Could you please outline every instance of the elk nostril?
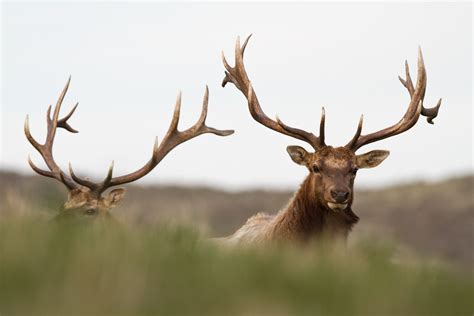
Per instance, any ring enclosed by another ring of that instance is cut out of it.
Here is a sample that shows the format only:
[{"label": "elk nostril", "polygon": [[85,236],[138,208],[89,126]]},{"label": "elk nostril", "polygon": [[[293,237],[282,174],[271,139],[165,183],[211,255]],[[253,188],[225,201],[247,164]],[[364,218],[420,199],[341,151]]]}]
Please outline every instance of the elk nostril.
[{"label": "elk nostril", "polygon": [[342,203],[346,202],[349,196],[349,192],[348,191],[332,190],[330,192],[332,197],[335,201],[337,203]]},{"label": "elk nostril", "polygon": [[347,200],[349,196],[349,192],[346,192],[343,194],[344,200]]}]

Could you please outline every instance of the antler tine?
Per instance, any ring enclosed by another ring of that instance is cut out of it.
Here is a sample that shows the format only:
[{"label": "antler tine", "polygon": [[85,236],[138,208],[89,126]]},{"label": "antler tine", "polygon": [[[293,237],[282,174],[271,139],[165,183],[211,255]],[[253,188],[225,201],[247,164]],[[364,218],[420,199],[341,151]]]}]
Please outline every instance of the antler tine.
[{"label": "antler tine", "polygon": [[323,107],[322,106],[322,110],[320,122],[320,127],[319,140],[320,146],[326,146],[325,143],[325,108]]},{"label": "antler tine", "polygon": [[314,134],[306,132],[306,131],[291,127],[283,123],[277,116],[276,119],[279,126],[289,133],[290,133],[299,139],[307,142],[316,150],[321,147],[326,146],[324,142],[324,136],[325,120],[324,107],[323,110],[320,123],[320,137],[316,137]]},{"label": "antler tine", "polygon": [[362,127],[362,124],[360,120],[358,131],[354,137],[345,147],[354,151],[367,144],[405,132],[416,124],[420,115],[427,117],[427,122],[433,125],[433,120],[438,114],[439,109],[441,105],[441,98],[435,107],[431,108],[426,108],[423,106],[423,102],[425,94],[427,81],[426,71],[421,48],[419,48],[418,55],[417,80],[414,88],[410,73],[408,63],[405,61],[405,67],[406,79],[402,79],[399,75],[399,79],[402,84],[407,90],[411,99],[406,112],[400,121],[396,124],[389,127],[373,133],[365,135],[360,135],[360,131]]},{"label": "antler tine", "polygon": [[56,103],[56,104],[53,115],[53,119],[52,120],[57,123],[59,116],[60,109],[65,96],[68,90],[70,84],[71,78],[71,76],[70,76],[67,81],[67,82],[60,95]]},{"label": "antler tine", "polygon": [[[240,90],[246,95],[248,92],[247,88],[248,88],[249,79],[248,79],[243,61],[244,52],[248,42],[252,34],[250,34],[246,39],[243,46],[240,45],[240,36],[237,37],[235,45],[235,66],[231,67],[228,63],[222,50],[222,57],[224,65],[227,71],[225,71],[225,78],[223,79],[222,86],[223,88],[229,82],[231,82]],[[241,83],[235,75],[242,76],[243,82],[248,84],[241,85]]]},{"label": "antler tine", "polygon": [[47,119],[47,133],[44,145],[39,143],[38,143],[31,134],[29,126],[29,118],[27,114],[24,126],[25,137],[26,136],[28,140],[33,146],[42,156],[49,170],[43,170],[36,166],[32,161],[30,157],[28,157],[28,162],[30,166],[34,171],[43,176],[54,178],[63,183],[67,188],[71,190],[79,187],[80,186],[63,172],[54,160],[52,151],[57,127],[63,128],[73,133],[77,133],[77,131],[70,126],[67,121],[72,116],[78,105],[77,103],[70,112],[63,118],[59,120],[59,114],[61,106],[68,89],[72,77],[69,77],[67,82],[60,95],[56,103],[52,119],[51,117],[51,104],[48,108],[46,113]]},{"label": "antler tine", "polygon": [[244,53],[247,45],[250,39],[253,34],[251,33],[246,39],[244,42],[244,44],[242,46],[242,58],[244,55]]},{"label": "antler tine", "polygon": [[351,140],[346,146],[348,148],[353,148],[359,138],[360,137],[363,125],[363,118],[364,118],[363,114],[362,114],[359,120],[358,126],[355,134]]},{"label": "antler tine", "polygon": [[174,110],[172,120],[170,124],[168,132],[175,131],[179,130],[178,129],[178,127],[180,116],[181,107],[182,93],[183,92],[179,91],[176,101]]},{"label": "antler tine", "polygon": [[191,135],[190,139],[200,135],[204,133],[211,133],[220,136],[228,136],[234,133],[234,130],[221,130],[206,126],[206,120],[208,111],[209,93],[209,89],[206,84],[205,93],[203,99],[201,114],[197,122],[190,128],[186,132],[190,131]]},{"label": "antler tine", "polygon": [[[183,131],[178,131],[178,125],[180,116],[181,104],[181,92],[178,94],[172,119],[169,127],[165,136],[160,144],[158,142],[158,138],[155,139],[155,143],[153,149],[152,158],[141,168],[129,174],[112,178],[103,182],[107,184],[100,188],[102,192],[106,190],[109,187],[123,184],[135,181],[152,171],[171,150],[180,144],[200,135],[207,133],[214,134],[220,136],[227,136],[233,134],[234,130],[222,130],[207,126],[205,123],[207,116],[208,109],[209,91],[206,85],[201,114],[196,123],[189,128]],[[109,174],[111,177],[111,172]]]},{"label": "antler tine", "polygon": [[74,172],[71,163],[69,163],[69,172],[74,181],[78,183],[83,186],[88,187],[91,191],[91,192],[95,193],[99,196],[106,190],[111,186],[112,174],[113,176],[114,161],[112,161],[107,174],[103,181],[98,183],[83,179],[77,176]]},{"label": "antler tine", "polygon": [[207,85],[206,84],[205,91],[205,95],[204,93],[202,108],[200,116],[198,120],[195,124],[196,125],[200,126],[205,124],[205,121],[207,117],[208,110],[209,94],[209,90]]},{"label": "antler tine", "polygon": [[67,121],[74,113],[79,104],[78,101],[71,110],[66,116],[61,119],[57,121],[57,126],[63,128],[72,133],[78,133],[78,131],[70,126]]},{"label": "antler tine", "polygon": [[311,133],[295,128],[289,126],[283,123],[278,118],[276,121],[269,118],[262,110],[257,97],[247,74],[243,60],[245,49],[252,34],[244,41],[244,43],[241,47],[240,42],[240,37],[237,37],[235,48],[235,66],[231,67],[228,63],[223,52],[222,53],[222,58],[224,66],[226,70],[222,85],[224,88],[229,81],[234,84],[237,89],[247,98],[249,111],[253,118],[258,122],[266,127],[283,134],[303,141],[308,143],[316,150],[325,146],[324,142],[324,116],[322,119],[320,129],[323,133],[318,137]]},{"label": "antler tine", "polygon": [[442,102],[442,98],[441,97],[438,101],[436,106],[431,108],[428,108],[422,107],[421,115],[427,117],[427,122],[430,124],[434,124],[433,119],[437,117],[438,113],[440,107]]},{"label": "antler tine", "polygon": [[55,176],[53,172],[48,171],[41,169],[35,165],[31,159],[30,155],[28,155],[28,162],[31,168],[37,173],[43,176],[54,178],[55,178]]},{"label": "antler tine", "polygon": [[95,186],[95,183],[85,179],[83,179],[77,176],[73,170],[71,163],[68,164],[69,169],[69,173],[74,181],[81,185],[85,187],[92,188],[96,187]]},{"label": "antler tine", "polygon": [[31,134],[29,126],[29,115],[27,115],[25,119],[24,126],[24,131],[25,135],[30,143],[32,144],[35,149],[37,149],[37,151],[41,152],[43,146],[37,142],[33,136]]},{"label": "antler tine", "polygon": [[106,181],[102,182],[107,184],[101,189],[101,193],[102,192],[113,186],[115,186],[127,183],[132,182],[144,176],[153,170],[159,163],[163,157],[160,157],[158,138],[159,137],[155,137],[155,141],[154,144],[151,158],[144,166],[132,173],[114,178],[112,178],[112,174],[113,164],[109,169],[108,175]]},{"label": "antler tine", "polygon": [[202,108],[200,116],[196,123],[189,128],[183,131],[178,131],[178,123],[180,114],[181,102],[181,92],[178,96],[172,121],[165,137],[159,147],[159,152],[166,152],[166,153],[179,144],[205,133],[211,133],[220,136],[227,136],[233,134],[234,130],[220,130],[206,126],[205,121],[207,117],[209,96],[209,90],[206,84],[205,95],[204,93]]},{"label": "antler tine", "polygon": [[410,97],[412,97],[415,90],[413,86],[413,83],[410,74],[409,69],[409,65],[407,60],[405,60],[405,68],[406,80],[405,80],[400,76],[398,76],[399,79],[402,84],[408,91],[410,95]]},{"label": "antler tine", "polygon": [[59,115],[63,100],[68,90],[71,80],[71,76],[69,76],[68,80],[59,97],[56,103],[54,110],[52,120],[50,117],[50,106],[47,113],[48,119],[47,118],[48,126],[48,133],[45,144],[47,144],[52,147],[57,127],[63,128],[69,131],[73,130],[74,132],[78,132],[71,128],[67,123],[67,120],[71,117],[77,107],[77,103],[70,112],[63,119],[59,119]]}]

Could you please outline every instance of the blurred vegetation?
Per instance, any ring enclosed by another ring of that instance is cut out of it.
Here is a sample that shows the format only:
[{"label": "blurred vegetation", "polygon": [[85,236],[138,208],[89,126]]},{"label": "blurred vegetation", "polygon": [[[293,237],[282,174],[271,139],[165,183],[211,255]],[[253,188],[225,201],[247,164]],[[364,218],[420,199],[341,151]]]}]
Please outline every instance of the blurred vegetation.
[{"label": "blurred vegetation", "polygon": [[393,261],[394,246],[371,242],[359,242],[344,250],[315,243],[304,248],[277,246],[255,249],[221,249],[202,238],[197,232],[182,226],[160,224],[155,226],[115,225],[62,225],[10,219],[0,222],[0,315],[7,315],[420,315],[472,315],[474,308],[474,280],[472,275],[463,275],[436,264],[419,261],[401,264]]},{"label": "blurred vegetation", "polygon": [[53,181],[36,176],[24,176],[9,172],[0,172],[0,315],[472,315],[474,308],[473,240],[474,226],[473,175],[436,183],[415,183],[368,191],[357,191],[354,208],[362,220],[351,235],[349,246],[344,248],[332,245],[314,244],[303,247],[276,245],[259,248],[231,249],[219,247],[207,240],[207,236],[232,234],[250,216],[259,211],[274,213],[284,206],[293,193],[270,191],[227,192],[209,188],[189,188],[166,186],[130,186],[123,205],[112,212],[120,223],[112,225],[99,222],[93,225],[55,223],[48,220],[54,216],[66,198],[66,190]]},{"label": "blurred vegetation", "polygon": [[[434,183],[411,183],[373,190],[358,190],[356,185],[354,209],[361,219],[350,236],[351,243],[367,237],[386,240],[392,240],[403,247],[403,253],[410,252],[429,257],[438,258],[466,269],[473,274],[474,255],[474,176],[469,175]],[[245,222],[247,218],[258,212],[275,213],[285,205],[294,192],[286,191],[257,191],[230,192],[202,187],[140,186],[130,185],[122,205],[112,211],[116,218],[125,223],[154,226],[160,223],[173,221],[181,223],[187,223],[209,236],[222,236],[231,234]],[[64,202],[67,194],[65,189],[55,181],[34,175],[26,176],[0,170],[0,219],[19,218],[33,218],[43,221],[53,217]]]}]

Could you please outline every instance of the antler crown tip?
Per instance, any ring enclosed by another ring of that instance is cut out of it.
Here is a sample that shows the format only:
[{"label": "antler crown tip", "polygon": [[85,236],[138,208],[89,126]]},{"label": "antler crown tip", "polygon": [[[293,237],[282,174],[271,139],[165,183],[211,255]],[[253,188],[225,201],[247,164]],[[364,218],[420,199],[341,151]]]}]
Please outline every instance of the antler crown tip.
[{"label": "antler crown tip", "polygon": [[423,55],[422,50],[420,46],[418,46],[418,60],[419,62],[423,62]]}]

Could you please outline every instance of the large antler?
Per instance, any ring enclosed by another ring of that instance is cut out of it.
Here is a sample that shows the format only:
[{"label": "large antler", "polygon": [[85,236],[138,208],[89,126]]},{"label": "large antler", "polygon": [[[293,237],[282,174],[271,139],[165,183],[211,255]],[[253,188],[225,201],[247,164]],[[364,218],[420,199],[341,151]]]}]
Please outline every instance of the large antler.
[{"label": "large antler", "polygon": [[324,132],[325,118],[324,109],[323,107],[320,125],[320,133],[318,137],[311,133],[295,128],[286,125],[277,118],[276,121],[269,118],[262,110],[254,90],[246,72],[243,60],[244,52],[251,35],[249,35],[241,47],[240,42],[240,37],[237,38],[235,46],[235,66],[231,67],[226,60],[223,52],[222,55],[223,62],[226,69],[224,78],[222,84],[223,87],[229,82],[233,83],[244,95],[247,98],[249,110],[252,116],[256,121],[273,130],[291,137],[293,137],[306,142],[312,146],[316,150],[325,146],[324,139]]},{"label": "large antler", "polygon": [[95,183],[78,177],[69,164],[70,173],[73,179],[78,183],[89,188],[94,192],[99,194],[111,187],[131,182],[141,178],[153,170],[170,151],[178,145],[202,134],[209,133],[221,136],[227,136],[233,134],[234,130],[220,130],[206,126],[205,121],[207,116],[209,93],[208,87],[206,86],[201,115],[196,123],[191,127],[183,131],[179,131],[178,127],[181,105],[181,92],[177,98],[172,120],[167,132],[162,142],[158,146],[158,140],[156,137],[151,159],[142,167],[134,172],[118,177],[112,177],[113,171],[113,161],[106,177],[101,183]]},{"label": "large antler", "polygon": [[408,90],[411,100],[408,106],[406,113],[398,123],[385,129],[365,135],[361,135],[361,133],[363,122],[363,117],[361,117],[355,136],[352,139],[345,147],[354,151],[367,144],[402,133],[408,130],[416,124],[419,118],[420,114],[427,117],[427,123],[433,124],[433,119],[437,116],[439,108],[440,108],[442,99],[440,99],[435,107],[431,108],[424,108],[423,103],[426,89],[427,77],[421,49],[419,49],[418,60],[418,69],[416,87],[414,87],[409,71],[409,67],[407,61],[405,61],[405,65],[406,79],[399,78],[404,87]]},{"label": "large antler", "polygon": [[58,119],[61,106],[70,83],[70,77],[57,102],[52,119],[50,117],[51,105],[48,109],[47,114],[47,134],[45,144],[39,144],[30,133],[28,116],[26,117],[24,129],[26,137],[29,141],[40,153],[49,169],[49,171],[38,168],[29,157],[29,164],[34,171],[41,175],[57,179],[66,185],[69,190],[71,190],[82,187],[88,188],[94,194],[99,195],[110,187],[127,183],[134,181],[144,176],[154,169],[165,156],[176,146],[201,134],[210,133],[222,136],[226,136],[232,134],[234,130],[219,130],[205,125],[208,107],[208,87],[206,87],[201,115],[196,123],[190,128],[184,131],[178,131],[178,127],[181,104],[181,92],[177,99],[173,117],[167,133],[160,145],[156,137],[151,159],[142,167],[136,171],[126,175],[113,178],[113,161],[109,169],[107,175],[103,181],[99,182],[93,182],[89,180],[78,177],[73,170],[70,163],[69,168],[70,176],[63,172],[54,160],[52,152],[56,130],[58,127],[63,128],[73,133],[78,133],[67,122],[77,108],[78,104],[62,119]]},{"label": "large antler", "polygon": [[67,122],[77,108],[78,102],[64,118],[58,119],[62,103],[69,86],[71,78],[69,78],[56,103],[54,110],[53,116],[51,119],[51,104],[48,108],[46,117],[47,123],[47,133],[45,143],[41,144],[36,141],[31,134],[29,127],[29,117],[26,116],[24,127],[24,131],[27,138],[36,150],[40,153],[50,171],[41,169],[33,163],[30,157],[28,157],[29,164],[34,171],[43,176],[54,178],[61,182],[70,190],[80,187],[79,185],[73,181],[73,179],[63,172],[54,160],[52,150],[57,128],[63,128],[72,133],[78,133]]}]

